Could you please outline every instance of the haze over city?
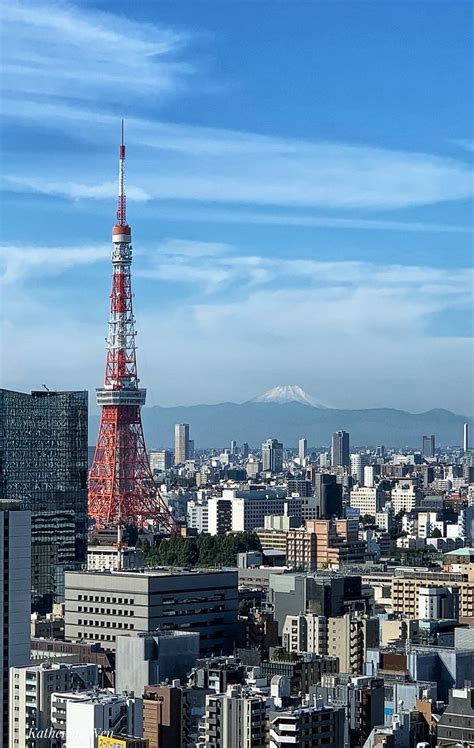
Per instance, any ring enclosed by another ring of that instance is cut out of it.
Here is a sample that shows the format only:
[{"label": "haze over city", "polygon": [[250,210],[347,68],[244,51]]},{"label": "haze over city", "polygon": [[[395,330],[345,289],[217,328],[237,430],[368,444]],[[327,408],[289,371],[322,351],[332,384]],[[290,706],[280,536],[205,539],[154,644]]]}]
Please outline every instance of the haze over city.
[{"label": "haze over city", "polygon": [[279,384],[297,383],[316,400],[336,408],[395,407],[418,412],[437,407],[472,415],[472,241],[469,204],[472,118],[468,92],[470,88],[469,3],[397,3],[349,2],[299,4],[296,13],[287,4],[199,2],[159,3],[10,3],[2,9],[4,64],[2,77],[2,201],[4,215],[2,257],[2,384],[8,388],[94,389],[102,384],[110,271],[109,230],[114,221],[119,123],[124,116],[128,151],[128,217],[134,232],[134,284],[141,379],[148,389],[149,406],[247,400]]}]

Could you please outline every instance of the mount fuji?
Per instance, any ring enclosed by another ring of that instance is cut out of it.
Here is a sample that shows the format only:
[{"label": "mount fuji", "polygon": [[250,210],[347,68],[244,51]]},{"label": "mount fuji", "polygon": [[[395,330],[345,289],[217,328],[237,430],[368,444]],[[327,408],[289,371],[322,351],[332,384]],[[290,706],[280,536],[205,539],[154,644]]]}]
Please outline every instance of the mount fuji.
[{"label": "mount fuji", "polygon": [[250,403],[273,403],[277,404],[298,403],[309,406],[326,410],[326,406],[318,402],[298,385],[281,385],[270,389],[262,394],[255,397],[248,401]]}]

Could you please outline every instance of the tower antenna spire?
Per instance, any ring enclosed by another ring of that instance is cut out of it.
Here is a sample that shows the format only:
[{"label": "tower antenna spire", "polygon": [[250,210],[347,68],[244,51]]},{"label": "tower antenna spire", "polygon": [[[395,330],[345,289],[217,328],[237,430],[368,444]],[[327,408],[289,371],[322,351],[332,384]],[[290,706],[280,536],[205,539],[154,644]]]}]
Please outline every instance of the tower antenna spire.
[{"label": "tower antenna spire", "polygon": [[127,226],[126,217],[126,205],[125,182],[125,154],[124,131],[124,121],[122,118],[121,123],[121,142],[119,148],[119,186],[118,197],[117,220],[117,224],[120,226]]}]

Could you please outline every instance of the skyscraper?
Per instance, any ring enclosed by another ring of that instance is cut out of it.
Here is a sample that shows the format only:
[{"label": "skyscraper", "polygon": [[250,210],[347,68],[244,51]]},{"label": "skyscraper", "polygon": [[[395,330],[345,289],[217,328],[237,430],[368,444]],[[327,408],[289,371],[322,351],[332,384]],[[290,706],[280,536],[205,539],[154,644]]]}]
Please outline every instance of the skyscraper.
[{"label": "skyscraper", "polygon": [[269,439],[262,444],[262,457],[263,471],[269,471],[273,473],[280,473],[283,469],[283,444],[276,439]]},{"label": "skyscraper", "polygon": [[298,443],[298,451],[299,461],[300,465],[304,465],[307,451],[307,442],[306,438],[301,438]]},{"label": "skyscraper", "polygon": [[468,423],[465,423],[463,427],[463,451],[466,452],[469,450],[469,427]]},{"label": "skyscraper", "polygon": [[364,485],[364,469],[367,463],[367,454],[355,453],[350,455],[351,473],[355,483],[356,481],[360,485]]},{"label": "skyscraper", "polygon": [[174,461],[176,465],[184,463],[189,457],[189,424],[175,424],[175,457]]},{"label": "skyscraper", "polygon": [[331,466],[350,466],[349,445],[349,433],[343,431],[339,431],[334,433],[333,432],[331,446]]},{"label": "skyscraper", "polygon": [[79,569],[87,560],[87,392],[58,392],[42,391],[29,394],[0,389],[0,427],[4,435],[0,445],[0,463],[2,470],[0,477],[0,498],[21,501],[32,513],[32,578],[31,582],[33,609],[45,612],[51,610],[52,602],[61,602],[64,597],[64,570]]},{"label": "skyscraper", "polygon": [[9,668],[25,666],[30,662],[31,562],[31,512],[22,508],[20,502],[0,501],[0,626],[2,638],[2,670],[0,684],[0,744],[8,747]]},{"label": "skyscraper", "polygon": [[422,453],[424,457],[431,458],[435,457],[435,435],[428,436],[424,435],[422,445]]}]

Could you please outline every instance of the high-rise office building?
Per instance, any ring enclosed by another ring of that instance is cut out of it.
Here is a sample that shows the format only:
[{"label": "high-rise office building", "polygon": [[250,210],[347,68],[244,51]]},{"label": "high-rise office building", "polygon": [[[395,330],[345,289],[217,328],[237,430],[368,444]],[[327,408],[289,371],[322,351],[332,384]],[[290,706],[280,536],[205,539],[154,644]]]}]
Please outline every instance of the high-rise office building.
[{"label": "high-rise office building", "polygon": [[242,444],[241,455],[243,459],[247,459],[249,455],[249,445],[246,441]]},{"label": "high-rise office building", "polygon": [[306,457],[307,451],[307,442],[306,438],[301,438],[298,443],[298,453],[299,461],[300,465],[304,465]]},{"label": "high-rise office building", "polygon": [[157,451],[151,451],[149,454],[150,467],[153,474],[158,473],[164,472],[172,467],[173,461],[173,456],[171,451],[167,450],[161,450]]},{"label": "high-rise office building", "polygon": [[264,472],[280,473],[283,469],[283,444],[276,439],[269,439],[262,444],[262,468]]},{"label": "high-rise office building", "polygon": [[189,424],[175,424],[175,458],[174,460],[176,465],[185,463],[188,458],[189,460]]},{"label": "high-rise office building", "polygon": [[235,455],[237,452],[237,441],[235,440],[231,440],[230,445],[230,453],[231,455]]},{"label": "high-rise office building", "polygon": [[466,422],[463,426],[463,451],[466,452],[469,450],[469,426]]},{"label": "high-rise office building", "polygon": [[9,667],[20,666],[28,665],[30,659],[31,561],[31,512],[22,508],[19,502],[0,501],[0,626],[2,637],[2,670],[0,684],[0,745],[8,746]]},{"label": "high-rise office building", "polygon": [[311,471],[311,477],[314,488],[315,500],[315,519],[324,519],[334,517],[340,517],[342,513],[342,485],[337,482],[335,475],[327,473],[322,473],[315,471]]},{"label": "high-rise office building", "polygon": [[424,457],[431,458],[435,457],[435,435],[425,436],[424,434],[422,444],[422,453]]},{"label": "high-rise office building", "polygon": [[2,467],[0,478],[0,499],[20,500],[32,513],[32,599],[34,610],[50,611],[54,602],[61,602],[64,597],[64,573],[66,569],[78,569],[86,561],[87,545],[87,392],[58,392],[42,391],[29,394],[0,389],[0,428],[4,435],[0,443],[0,463]]},{"label": "high-rise office building", "polygon": [[349,441],[349,433],[344,431],[340,431],[333,433],[331,444],[331,464],[333,467],[338,466],[350,466]]}]

